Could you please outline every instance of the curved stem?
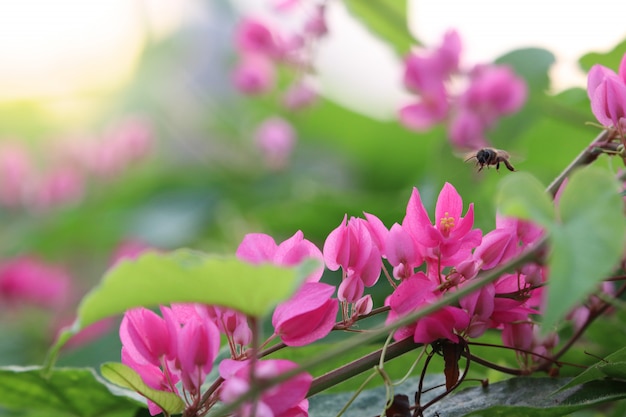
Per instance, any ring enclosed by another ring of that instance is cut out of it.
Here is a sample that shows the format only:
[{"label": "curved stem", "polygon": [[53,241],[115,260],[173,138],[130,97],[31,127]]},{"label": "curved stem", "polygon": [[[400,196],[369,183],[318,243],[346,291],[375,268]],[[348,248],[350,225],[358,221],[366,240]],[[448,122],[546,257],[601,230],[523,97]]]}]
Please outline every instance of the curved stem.
[{"label": "curved stem", "polygon": [[595,144],[602,143],[608,141],[610,137],[610,133],[608,130],[604,130],[592,140],[589,146],[584,149],[555,179],[548,187],[546,191],[554,197],[560,186],[565,179],[572,174],[573,171],[579,167],[588,165],[597,159],[599,153],[593,150]]}]

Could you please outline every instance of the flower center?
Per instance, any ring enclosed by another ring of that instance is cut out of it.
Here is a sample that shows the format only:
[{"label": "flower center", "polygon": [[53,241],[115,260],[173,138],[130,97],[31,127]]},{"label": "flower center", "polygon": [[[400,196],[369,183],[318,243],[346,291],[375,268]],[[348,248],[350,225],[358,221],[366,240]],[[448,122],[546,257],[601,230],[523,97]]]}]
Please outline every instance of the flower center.
[{"label": "flower center", "polygon": [[455,220],[454,218],[449,216],[449,212],[445,212],[443,217],[441,218],[440,223],[440,231],[446,236],[448,235],[450,231],[454,228],[455,224]]}]

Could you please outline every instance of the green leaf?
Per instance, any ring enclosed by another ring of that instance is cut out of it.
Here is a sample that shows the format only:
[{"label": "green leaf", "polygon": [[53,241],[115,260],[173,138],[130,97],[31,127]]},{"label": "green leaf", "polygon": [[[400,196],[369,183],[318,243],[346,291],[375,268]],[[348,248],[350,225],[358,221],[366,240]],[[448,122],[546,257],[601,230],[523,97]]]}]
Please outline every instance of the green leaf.
[{"label": "green leaf", "polygon": [[550,68],[555,62],[555,55],[545,49],[537,48],[526,48],[513,51],[498,58],[495,63],[502,64],[506,64],[512,66],[517,74],[523,77],[526,81],[530,90],[538,92],[544,92],[550,87],[549,72]]},{"label": "green leaf", "polygon": [[601,64],[617,72],[621,61],[624,55],[624,51],[626,50],[626,39],[617,45],[611,51],[604,53],[591,52],[584,55],[579,59],[579,63],[584,71],[588,71],[594,64]]},{"label": "green leaf", "polygon": [[[462,390],[434,404],[425,414],[431,416],[437,415],[451,417],[478,415],[486,417],[492,416],[533,417],[560,416],[608,402],[626,398],[626,383],[617,381],[598,381],[581,385],[561,392],[555,395],[550,394],[563,385],[565,379],[521,377],[491,384],[487,388],[477,387]],[[363,392],[349,408],[344,417],[358,417],[370,415],[380,415],[385,399],[384,386]],[[310,415],[317,417],[330,417],[335,415],[353,393],[346,394],[318,395],[310,398]],[[415,392],[417,388],[417,379],[413,379],[395,388],[394,393],[408,395],[412,406]],[[441,392],[442,388],[426,392],[422,396],[422,405]],[[442,379],[433,378],[426,381],[425,388],[437,385]]]},{"label": "green leaf", "polygon": [[411,46],[417,43],[408,30],[407,13],[407,0],[346,0],[345,2],[352,14],[362,21],[372,32],[390,43],[400,55],[404,55],[409,51]]},{"label": "green leaf", "polygon": [[551,199],[545,191],[545,187],[534,177],[528,173],[520,172],[513,175],[509,175],[499,182],[496,200],[497,209],[500,214],[507,216],[530,220],[547,227],[552,226],[554,219],[554,207]]},{"label": "green leaf", "polygon": [[626,232],[626,223],[623,213],[624,204],[621,196],[619,184],[610,172],[597,167],[591,166],[573,173],[559,201],[560,223],[556,223],[551,230],[551,242],[548,263],[550,274],[546,307],[543,316],[544,329],[549,330],[567,313],[577,304],[583,301],[611,271],[615,269],[624,251],[624,236]]},{"label": "green leaf", "polygon": [[84,297],[78,309],[78,316],[72,328],[62,332],[49,354],[46,368],[50,368],[60,348],[71,336],[87,326],[109,316],[122,313],[128,309],[140,306],[149,307],[176,302],[193,302],[225,306],[233,308],[252,316],[262,316],[278,303],[288,298],[317,263],[310,260],[293,269],[266,264],[253,265],[232,257],[219,257],[183,249],[167,253],[146,253],[136,260],[122,262],[107,273],[100,284]]},{"label": "green leaf", "polygon": [[102,364],[100,370],[103,376],[111,382],[119,386],[130,389],[140,394],[153,402],[169,414],[177,414],[182,412],[185,407],[184,401],[177,395],[173,393],[156,390],[151,388],[146,385],[138,374],[131,368],[122,363],[111,363]]},{"label": "green leaf", "polygon": [[84,417],[132,417],[138,408],[145,406],[141,402],[130,398],[117,387],[109,385],[98,377],[92,369],[70,368],[59,368],[54,370],[49,377],[42,377],[41,367],[33,367],[23,368],[17,367],[2,367],[0,371],[0,409],[18,410],[22,412],[37,415],[77,416]]},{"label": "green leaf", "polygon": [[626,348],[621,348],[604,359],[589,367],[558,390],[566,389],[581,384],[595,380],[602,379],[610,374],[617,374],[622,379],[626,379],[626,372],[625,368],[626,360]]}]

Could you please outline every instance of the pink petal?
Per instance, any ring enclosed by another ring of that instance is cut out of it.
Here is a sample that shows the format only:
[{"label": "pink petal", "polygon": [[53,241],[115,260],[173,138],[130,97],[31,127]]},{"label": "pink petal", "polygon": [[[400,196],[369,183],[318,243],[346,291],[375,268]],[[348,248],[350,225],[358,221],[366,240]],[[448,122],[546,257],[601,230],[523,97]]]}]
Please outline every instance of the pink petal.
[{"label": "pink petal", "polygon": [[610,76],[615,75],[613,71],[608,68],[598,64],[592,66],[588,73],[587,88],[587,92],[591,101],[593,98],[596,90],[603,80]]},{"label": "pink petal", "polygon": [[323,254],[326,265],[329,269],[333,271],[338,269],[342,266],[348,264],[350,253],[350,242],[349,233],[346,225],[347,215],[345,215],[340,225],[331,232],[326,239],[323,248]]},{"label": "pink petal", "polygon": [[405,218],[403,219],[402,226],[406,228],[415,240],[427,247],[433,247],[437,245],[441,238],[439,233],[432,225],[425,209],[423,205],[417,188],[413,188],[413,191],[407,206]]},{"label": "pink petal", "polygon": [[297,231],[292,237],[278,245],[277,249],[274,255],[274,261],[279,265],[291,266],[296,265],[307,259],[315,259],[319,261],[319,267],[306,278],[306,282],[316,282],[320,280],[324,270],[324,258],[322,252],[313,243],[308,240],[304,239],[302,231]]},{"label": "pink petal", "polygon": [[252,233],[246,235],[236,251],[236,254],[238,258],[254,263],[271,262],[277,250],[277,246],[273,238],[268,235],[260,233]]},{"label": "pink petal", "polygon": [[396,223],[392,227],[389,232],[385,245],[387,254],[387,259],[392,266],[403,264],[414,266],[420,265],[423,261],[423,259],[416,246],[413,239],[407,231],[403,229],[400,225]]},{"label": "pink petal", "polygon": [[438,197],[435,213],[435,226],[439,229],[439,223],[443,217],[452,217],[456,223],[455,226],[457,226],[462,213],[463,204],[462,199],[454,187],[446,181]]},{"label": "pink petal", "polygon": [[399,110],[399,120],[405,127],[418,132],[423,132],[428,130],[445,118],[448,108],[447,102],[438,100],[433,100],[429,102],[423,101],[418,103],[410,104],[403,107]]}]

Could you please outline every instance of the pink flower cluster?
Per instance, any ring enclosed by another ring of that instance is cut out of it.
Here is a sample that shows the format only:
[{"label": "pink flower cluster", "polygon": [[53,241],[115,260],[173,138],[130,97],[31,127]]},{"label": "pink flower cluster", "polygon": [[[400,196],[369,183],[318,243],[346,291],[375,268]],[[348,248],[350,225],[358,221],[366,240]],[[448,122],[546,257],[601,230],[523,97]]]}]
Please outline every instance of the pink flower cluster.
[{"label": "pink flower cluster", "polygon": [[324,5],[316,5],[308,11],[308,16],[301,29],[289,32],[256,18],[246,18],[242,20],[236,29],[235,44],[239,54],[239,62],[233,73],[233,81],[236,88],[243,93],[253,95],[267,93],[275,87],[276,81],[276,66],[279,64],[296,69],[296,79],[285,91],[282,98],[282,104],[288,109],[295,110],[308,106],[316,100],[316,93],[312,86],[302,78],[302,74],[307,72],[311,65],[311,51],[316,41],[327,33]]},{"label": "pink flower cluster", "polygon": [[[526,99],[526,83],[508,67],[501,65],[478,65],[464,73],[460,67],[461,39],[456,31],[449,31],[444,36],[442,44],[434,49],[410,53],[405,62],[404,83],[407,89],[418,96],[418,100],[402,107],[399,112],[399,117],[402,124],[415,131],[425,131],[439,123],[446,123],[448,127],[448,134],[452,144],[459,149],[476,149],[490,145],[484,133],[496,124],[500,117],[519,111]],[[452,82],[467,85],[462,91],[454,93],[451,86]]]},{"label": "pink flower cluster", "polygon": [[600,123],[608,129],[613,129],[617,132],[623,143],[626,141],[626,53],[620,64],[617,75],[613,70],[598,64],[593,66],[588,73],[588,81],[587,90],[591,103],[592,112]]},{"label": "pink flower cluster", "polygon": [[110,131],[100,138],[85,137],[66,139],[45,144],[45,154],[39,155],[32,151],[22,142],[16,140],[6,141],[0,144],[0,205],[16,209],[24,207],[36,211],[45,211],[57,206],[69,204],[81,200],[85,194],[88,183],[92,178],[107,180],[119,175],[139,160],[145,157],[151,150],[153,138],[150,128],[146,122],[137,118],[129,118],[112,127]]},{"label": "pink flower cluster", "polygon": [[[162,316],[142,308],[127,311],[120,327],[120,336],[123,345],[122,361],[138,372],[146,384],[155,389],[179,394],[187,403],[187,410],[196,410],[209,407],[219,401],[227,403],[235,400],[249,389],[252,366],[257,381],[273,377],[293,369],[297,364],[284,360],[251,360],[249,350],[253,335],[246,316],[236,311],[222,307],[192,304],[160,308]],[[279,244],[266,234],[250,234],[245,236],[237,251],[237,257],[252,263],[272,263],[285,266],[295,265],[308,258],[319,260],[319,266],[308,277],[300,289],[288,300],[277,306],[272,317],[275,333],[269,338],[278,337],[288,346],[300,346],[309,344],[326,336],[334,326],[338,309],[338,301],[331,298],[335,290],[333,286],[319,282],[324,269],[322,252],[299,231],[294,236]],[[308,402],[305,398],[312,380],[310,374],[302,373],[264,393],[254,407],[256,415],[282,417],[307,416]],[[207,403],[201,404],[201,385],[213,366],[220,344],[220,335],[225,336],[232,358],[220,362],[219,371],[223,381]],[[244,417],[250,415],[252,404],[244,404],[235,415]],[[153,415],[162,411],[156,404],[149,402],[150,411]]]},{"label": "pink flower cluster", "polygon": [[[364,290],[376,284],[386,261],[393,269],[388,278],[393,290],[384,302],[388,310],[387,323],[435,303],[448,292],[457,290],[472,282],[480,271],[490,270],[508,261],[541,239],[543,230],[527,222],[498,216],[496,228],[483,236],[482,231],[474,228],[474,209],[472,203],[463,214],[463,201],[453,186],[446,183],[439,194],[433,223],[424,207],[418,189],[413,189],[402,223],[396,223],[389,229],[374,215],[365,213],[365,219],[344,216],[342,223],[327,236],[322,252],[299,231],[279,244],[270,236],[259,233],[246,235],[236,251],[240,259],[256,264],[269,263],[285,266],[295,265],[306,259],[318,260],[319,264],[292,297],[275,308],[271,321],[275,331],[261,346],[278,337],[285,346],[303,346],[324,338],[333,330],[349,329],[359,318],[372,313],[372,299]],[[136,370],[150,387],[178,394],[187,401],[188,410],[203,410],[218,402],[232,402],[249,390],[251,372],[258,382],[296,367],[292,362],[263,360],[259,357],[251,358],[250,342],[254,338],[246,316],[227,308],[202,305],[174,305],[160,308],[162,316],[143,308],[126,312],[120,331],[123,346],[122,361]],[[527,352],[546,353],[557,343],[556,336],[540,340],[532,316],[541,312],[542,287],[546,279],[545,268],[535,264],[527,264],[516,272],[502,275],[498,280],[463,298],[455,305],[447,306],[397,330],[394,335],[396,339],[412,338],[415,342],[428,344],[443,338],[457,343],[462,339],[477,338],[490,328],[501,330],[504,344]],[[301,374],[263,393],[255,404],[244,404],[235,415],[248,417],[254,409],[263,416],[307,416],[306,394],[311,383],[311,375]],[[218,380],[208,394],[201,392],[202,383],[213,367],[220,341],[220,335],[225,336],[230,352],[230,358],[221,362],[219,370],[222,380]],[[331,270],[342,270],[342,280],[338,287],[320,282],[325,266]],[[149,410],[154,414],[160,410],[152,403]]]}]

